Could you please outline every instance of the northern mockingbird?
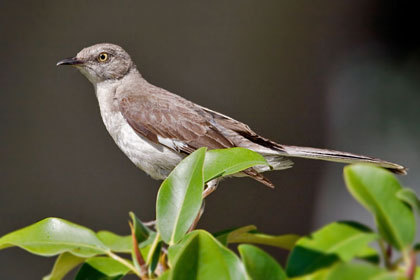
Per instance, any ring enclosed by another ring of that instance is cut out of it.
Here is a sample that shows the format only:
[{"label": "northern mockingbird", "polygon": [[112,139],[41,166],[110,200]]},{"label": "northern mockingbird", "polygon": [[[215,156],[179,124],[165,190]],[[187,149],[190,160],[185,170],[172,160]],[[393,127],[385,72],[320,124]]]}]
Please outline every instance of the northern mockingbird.
[{"label": "northern mockingbird", "polygon": [[[196,104],[166,90],[153,85],[146,81],[139,72],[128,53],[119,46],[107,43],[92,45],[82,50],[74,57],[59,61],[56,65],[70,65],[75,67],[93,84],[98,101],[102,118],[108,131],[118,146],[134,164],[155,179],[163,180],[182,159],[200,147],[215,149],[235,147],[242,147],[250,149],[263,155],[274,170],[280,170],[292,167],[292,161],[288,158],[293,157],[315,159],[346,163],[371,163],[388,169],[396,173],[405,174],[406,170],[403,166],[379,159],[339,151],[283,145],[272,141],[257,134],[247,125],[222,114]],[[259,166],[243,171],[240,175],[246,175],[268,186],[273,187],[272,183],[260,173],[271,170],[266,166]]]}]

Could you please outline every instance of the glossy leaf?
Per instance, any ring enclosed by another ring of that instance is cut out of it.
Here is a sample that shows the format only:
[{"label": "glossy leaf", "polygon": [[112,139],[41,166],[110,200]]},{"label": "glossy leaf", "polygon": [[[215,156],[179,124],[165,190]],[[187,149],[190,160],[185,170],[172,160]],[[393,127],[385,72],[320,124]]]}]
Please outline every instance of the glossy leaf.
[{"label": "glossy leaf", "polygon": [[56,218],[48,218],[34,224],[8,234],[0,238],[0,249],[7,248],[13,246],[17,246],[34,254],[45,256],[51,256],[60,254],[65,252],[69,252],[80,257],[91,257],[99,254],[103,254],[109,250],[97,237],[95,233],[89,229],[62,219]]},{"label": "glossy leaf", "polygon": [[178,257],[180,252],[185,248],[186,244],[190,242],[191,237],[196,235],[197,234],[196,231],[193,231],[188,234],[176,244],[173,245],[168,248],[168,262],[170,267],[173,267],[175,264],[175,262]]},{"label": "glossy leaf", "polygon": [[289,257],[286,272],[291,277],[299,276],[311,273],[319,269],[327,267],[338,261],[348,261],[355,257],[370,242],[377,239],[377,235],[373,233],[367,228],[362,225],[352,222],[338,222],[327,225],[309,236],[301,238],[296,244]]},{"label": "glossy leaf", "polygon": [[266,234],[258,233],[243,233],[243,234],[236,236],[232,238],[228,239],[228,243],[245,243],[258,244],[272,246],[288,250],[291,250],[295,245],[300,236],[292,234],[284,235],[277,235],[275,236]]},{"label": "glossy leaf", "polygon": [[139,248],[141,248],[141,250],[142,254],[146,256],[150,246],[152,244],[156,237],[157,233],[153,231],[151,231],[149,236],[148,239],[139,244]]},{"label": "glossy leaf", "polygon": [[381,268],[380,267],[366,264],[346,263],[348,264],[339,264],[333,267],[327,275],[326,280],[338,280],[336,279],[345,280],[352,280],[356,279],[371,280],[396,280],[398,279],[397,275],[392,274]]},{"label": "glossy leaf", "polygon": [[128,273],[129,269],[123,265],[116,261],[108,257],[93,257],[95,258],[88,259],[82,266],[76,276],[75,280],[116,280],[121,279],[124,275]]},{"label": "glossy leaf", "polygon": [[206,153],[204,164],[204,177],[205,183],[217,177],[224,176],[234,174],[246,169],[252,167],[256,165],[268,165],[268,164],[264,157],[258,153],[245,148],[235,147],[237,148],[211,150]]},{"label": "glossy leaf", "polygon": [[75,256],[69,253],[64,253],[60,255],[59,255],[56,261],[50,274],[44,277],[43,276],[43,280],[60,280],[65,276],[73,269],[84,261],[86,259],[79,257]]},{"label": "glossy leaf", "polygon": [[151,257],[149,268],[149,274],[155,273],[154,272],[158,264],[160,256],[161,256],[161,251],[163,243],[162,241],[159,241],[153,251]]},{"label": "glossy leaf", "polygon": [[[153,237],[154,237],[153,239],[150,243],[149,248],[146,255],[145,253],[144,256],[147,256],[146,263],[148,265],[149,265],[153,262],[153,258],[155,255],[156,254],[160,253],[163,244],[162,243],[161,236],[155,233]],[[149,238],[150,240],[150,237]],[[143,254],[143,251],[142,252]]]},{"label": "glossy leaf", "polygon": [[402,250],[411,245],[415,236],[415,221],[413,213],[410,207],[397,198],[396,194],[402,189],[398,181],[392,173],[384,169],[368,165],[354,165],[346,166],[344,170],[344,174],[347,187],[351,194],[368,210],[374,215],[379,232],[385,240],[396,248]]},{"label": "glossy leaf", "polygon": [[220,244],[212,235],[207,232],[200,230],[196,230],[187,236],[183,248],[179,251],[175,260],[174,261],[174,267],[171,269],[170,278],[174,280],[181,279],[181,280],[188,279],[208,280],[221,279],[233,279],[237,280],[244,279],[248,279],[242,263],[236,255],[228,249]]},{"label": "glossy leaf", "polygon": [[162,184],[159,191],[157,201],[157,227],[164,241],[169,244],[174,244],[182,238],[188,230],[198,213],[202,203],[202,194],[204,185],[203,174],[203,166],[206,149],[202,148],[196,151],[180,162],[165,180]]},{"label": "glossy leaf", "polygon": [[420,216],[420,201],[415,192],[414,191],[414,190],[407,188],[406,188],[399,190],[396,194],[396,196],[402,201],[406,203],[411,206],[412,209],[416,211]]},{"label": "glossy leaf", "polygon": [[145,241],[149,238],[150,232],[152,230],[150,230],[142,223],[140,219],[139,220],[133,212],[129,212],[130,217],[131,217],[135,235],[138,243],[141,243]]},{"label": "glossy leaf", "polygon": [[77,280],[118,280],[122,278],[123,277],[122,275],[114,276],[108,276],[101,272],[97,270],[88,264],[84,263],[81,267],[76,276],[74,279]]},{"label": "glossy leaf", "polygon": [[286,279],[286,275],[284,271],[277,261],[268,254],[262,250],[257,247],[251,245],[243,244],[238,247],[238,249],[248,274],[253,280],[281,280]]},{"label": "glossy leaf", "polygon": [[240,227],[222,231],[217,233],[213,234],[218,240],[220,242],[224,245],[227,246],[229,242],[230,241],[235,237],[244,233],[250,232],[251,231],[255,231],[257,230],[256,226],[252,225],[248,225],[246,226]]},{"label": "glossy leaf", "polygon": [[129,272],[129,268],[128,268],[122,264],[115,260],[109,257],[94,257],[87,260],[85,262],[97,270],[108,276],[113,276],[124,275],[128,273]]},{"label": "glossy leaf", "polygon": [[111,250],[114,252],[123,253],[130,253],[131,251],[132,245],[131,236],[127,235],[128,236],[121,236],[111,232],[107,231],[98,231],[97,236],[102,242],[104,244]]},{"label": "glossy leaf", "polygon": [[232,230],[226,231],[216,234],[217,239],[225,245],[232,243],[243,243],[258,244],[272,246],[288,250],[292,249],[300,236],[292,234],[282,235],[270,235],[257,232],[255,226],[251,225],[243,227]]}]

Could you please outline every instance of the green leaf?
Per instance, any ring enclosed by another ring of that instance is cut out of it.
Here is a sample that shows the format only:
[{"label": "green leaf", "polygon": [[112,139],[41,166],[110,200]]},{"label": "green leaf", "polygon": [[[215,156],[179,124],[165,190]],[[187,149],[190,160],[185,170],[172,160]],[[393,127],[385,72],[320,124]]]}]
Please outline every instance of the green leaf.
[{"label": "green leaf", "polygon": [[48,218],[34,224],[8,234],[0,238],[0,249],[17,246],[34,254],[45,256],[51,256],[67,252],[80,257],[91,257],[100,254],[106,253],[109,249],[99,240],[94,232],[89,229],[62,219],[56,218]]},{"label": "green leaf", "polygon": [[415,221],[413,213],[410,207],[397,198],[396,194],[402,189],[399,183],[393,174],[384,169],[368,165],[357,164],[355,165],[346,166],[344,170],[344,175],[347,187],[351,194],[368,210],[374,215],[379,232],[384,239],[398,249],[402,250],[411,245],[415,236]]},{"label": "green leaf", "polygon": [[152,247],[154,239],[156,238],[157,233],[152,231],[148,239],[145,241],[139,244],[140,251],[143,257],[144,256],[148,256],[151,249],[153,249]]},{"label": "green leaf", "polygon": [[286,272],[291,277],[299,276],[311,273],[319,269],[327,267],[338,261],[342,261],[347,262],[353,258],[370,242],[377,239],[377,235],[364,226],[353,222],[338,222],[327,225],[309,236],[301,238],[296,244],[289,257]]},{"label": "green leaf", "polygon": [[235,147],[237,148],[223,149],[217,149],[208,151],[205,158],[204,165],[204,177],[205,183],[213,179],[218,177],[223,176],[234,174],[246,169],[252,167],[256,165],[268,165],[268,164],[264,157],[258,153],[245,148]]},{"label": "green leaf", "polygon": [[134,226],[134,231],[137,241],[139,244],[147,240],[150,234],[151,230],[144,225],[137,217],[133,212],[129,212],[129,214],[132,220],[133,228]]},{"label": "green leaf", "polygon": [[148,274],[149,272],[149,275],[153,274],[158,264],[162,249],[163,243],[163,242],[160,237],[160,235],[156,235],[155,239],[151,245],[147,256],[146,263],[149,269]]},{"label": "green leaf", "polygon": [[371,280],[394,280],[398,279],[397,276],[389,273],[385,270],[377,266],[365,264],[348,263],[346,264],[339,264],[333,267],[325,279],[328,280],[338,280],[336,279],[345,280],[352,280],[356,279]]},{"label": "green leaf", "polygon": [[237,256],[232,252],[220,244],[212,235],[205,231],[201,230],[195,230],[186,237],[186,242],[183,243],[184,245],[178,253],[171,271],[170,279],[174,280],[181,279],[181,280],[188,279],[208,280],[221,279],[236,279],[234,280],[248,279],[243,265]]},{"label": "green leaf", "polygon": [[111,232],[107,231],[98,231],[97,236],[111,251],[121,253],[129,253],[131,252],[132,244],[131,236],[127,235],[128,236],[121,236]]},{"label": "green leaf", "polygon": [[87,264],[104,274],[108,276],[115,276],[124,275],[128,273],[130,269],[125,266],[119,262],[109,257],[94,257],[87,260],[86,261]]},{"label": "green leaf", "polygon": [[291,250],[294,246],[296,242],[300,237],[300,236],[292,234],[282,235],[270,235],[257,232],[255,226],[251,225],[246,226],[231,230],[229,230],[215,234],[216,238],[225,245],[232,243],[245,243],[258,244],[272,246],[288,250]]},{"label": "green leaf", "polygon": [[169,280],[171,276],[171,270],[169,270],[165,271],[162,275],[159,276],[158,280]]},{"label": "green leaf", "polygon": [[128,273],[129,269],[123,265],[116,261],[110,258],[106,257],[96,257],[87,260],[82,266],[76,275],[75,280],[116,280],[121,279],[124,275]]},{"label": "green leaf", "polygon": [[150,236],[148,240],[150,240],[150,246],[149,244],[146,251],[146,248],[142,249],[142,252],[143,256],[147,256],[146,263],[148,265],[152,262],[153,256],[158,252],[156,252],[158,249],[160,254],[160,248],[162,247],[158,247],[162,245],[158,244],[161,242],[161,238],[160,235],[154,232],[153,235],[153,239],[151,239],[152,235]]},{"label": "green leaf", "polygon": [[244,244],[239,246],[238,245],[238,249],[246,269],[250,277],[254,280],[279,280],[286,279],[286,275],[281,266],[268,254],[262,250],[254,246]]},{"label": "green leaf", "polygon": [[415,275],[414,279],[416,280],[420,280],[420,266],[417,266],[416,269]]},{"label": "green leaf", "polygon": [[313,273],[304,275],[299,277],[289,278],[287,279],[296,280],[325,280],[326,276],[329,271],[329,269],[327,268],[325,269],[321,269],[314,272]]},{"label": "green leaf", "polygon": [[407,188],[406,188],[399,190],[396,194],[396,196],[401,200],[409,205],[414,210],[420,215],[420,201],[415,192],[414,191],[414,190]]},{"label": "green leaf", "polygon": [[259,233],[244,233],[242,234],[228,239],[228,243],[245,243],[258,244],[272,246],[288,250],[291,250],[295,245],[300,236],[292,234],[284,235],[278,235],[276,236]]},{"label": "green leaf", "polygon": [[151,261],[149,267],[149,274],[155,273],[154,272],[158,264],[161,253],[161,250],[163,243],[162,241],[159,241],[156,246],[154,251],[153,252],[151,257]]},{"label": "green leaf", "polygon": [[162,184],[158,193],[157,204],[157,227],[164,241],[169,244],[174,244],[182,238],[191,226],[199,211],[202,203],[202,194],[204,186],[203,173],[203,166],[206,149],[200,148],[179,163]]},{"label": "green leaf", "polygon": [[418,243],[414,245],[414,249],[416,252],[420,252],[420,243]]},{"label": "green leaf", "polygon": [[118,280],[122,278],[123,277],[122,275],[114,276],[108,276],[89,265],[90,264],[84,263],[81,267],[76,276],[74,279],[77,280]]},{"label": "green leaf", "polygon": [[153,231],[151,231],[149,236],[148,239],[139,244],[139,248],[141,248],[142,255],[146,256],[148,253],[149,248],[151,244],[152,244],[155,239],[157,235],[157,233]]},{"label": "green leaf", "polygon": [[374,264],[379,264],[380,260],[380,257],[377,251],[371,247],[367,246],[366,245],[356,256],[356,258]]},{"label": "green leaf", "polygon": [[59,255],[50,274],[44,277],[43,276],[43,280],[60,280],[69,272],[85,260],[84,258],[81,258],[73,255],[69,253],[64,253],[60,255]]},{"label": "green leaf", "polygon": [[196,235],[196,231],[193,231],[188,234],[176,244],[173,245],[168,248],[168,262],[170,267],[173,267],[175,264],[176,259],[178,258],[179,254],[185,247],[188,242],[190,242],[191,237]]},{"label": "green leaf", "polygon": [[252,225],[249,225],[241,227],[226,230],[213,234],[218,240],[220,242],[224,245],[227,246],[229,242],[230,241],[239,235],[252,231],[256,231],[257,230],[256,226]]}]

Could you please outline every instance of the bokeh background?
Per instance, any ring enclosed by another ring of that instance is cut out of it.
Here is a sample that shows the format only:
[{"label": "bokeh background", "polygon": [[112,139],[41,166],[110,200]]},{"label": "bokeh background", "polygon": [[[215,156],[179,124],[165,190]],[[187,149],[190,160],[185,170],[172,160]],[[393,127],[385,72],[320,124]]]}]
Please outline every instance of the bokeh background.
[{"label": "bokeh background", "polygon": [[[410,168],[409,175],[400,178],[406,184],[420,191],[420,45],[418,8],[414,1],[368,0],[336,1],[332,0],[310,1],[252,1],[248,0],[226,1],[96,1],[0,1],[0,90],[1,153],[0,172],[0,236],[49,216],[61,217],[97,230],[106,229],[122,234],[128,234],[128,211],[132,210],[145,221],[154,219],[156,194],[159,184],[134,167],[113,142],[102,123],[92,85],[74,69],[54,66],[58,60],[75,55],[82,48],[98,42],[111,42],[121,45],[130,53],[144,77],[153,83],[193,101],[248,123],[257,132],[280,143],[331,148],[371,155],[404,164]],[[369,214],[355,202],[346,191],[342,178],[342,165],[308,160],[296,160],[295,168],[268,176],[278,186],[274,191],[246,178],[226,180],[207,201],[206,210],[199,226],[213,231],[255,223],[261,231],[275,234],[292,233],[304,234],[336,219],[351,219],[372,224]],[[54,259],[34,256],[18,249],[0,250],[0,279],[39,279],[50,271]],[[279,249],[269,251],[280,259],[285,255]]]}]

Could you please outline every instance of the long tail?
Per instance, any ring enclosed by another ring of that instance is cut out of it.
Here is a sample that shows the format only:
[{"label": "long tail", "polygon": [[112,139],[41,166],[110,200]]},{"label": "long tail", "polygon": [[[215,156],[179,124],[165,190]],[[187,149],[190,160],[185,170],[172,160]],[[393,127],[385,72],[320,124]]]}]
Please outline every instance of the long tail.
[{"label": "long tail", "polygon": [[315,159],[335,162],[348,163],[369,163],[374,164],[387,169],[397,174],[407,174],[407,169],[403,166],[390,162],[375,158],[344,152],[332,150],[293,146],[281,145],[278,144],[275,149],[280,151],[282,155],[289,157],[295,157],[302,158]]}]

